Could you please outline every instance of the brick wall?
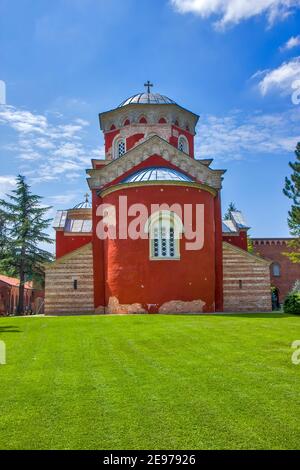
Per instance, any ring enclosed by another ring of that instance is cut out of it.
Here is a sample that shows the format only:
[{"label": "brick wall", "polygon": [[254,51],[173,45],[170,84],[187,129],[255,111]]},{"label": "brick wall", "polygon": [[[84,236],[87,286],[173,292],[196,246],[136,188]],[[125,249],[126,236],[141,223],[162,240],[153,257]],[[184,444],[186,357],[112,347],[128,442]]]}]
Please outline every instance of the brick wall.
[{"label": "brick wall", "polygon": [[254,312],[271,311],[271,302],[269,262],[263,259],[249,253],[228,243],[223,242],[224,295],[224,312],[240,312],[245,311]]},{"label": "brick wall", "polygon": [[285,297],[289,292],[291,290],[297,279],[300,279],[300,264],[293,263],[282,253],[291,251],[287,244],[290,239],[252,239],[254,251],[261,256],[280,265],[280,276],[274,276],[272,266],[271,264],[271,284],[278,289],[279,298],[279,302],[282,303]]},{"label": "brick wall", "polygon": [[[89,244],[63,257],[48,265],[46,269],[45,302],[45,315],[57,314],[69,314],[90,313],[94,313],[93,273],[92,244]],[[77,279],[77,290],[74,289],[74,283]]]}]

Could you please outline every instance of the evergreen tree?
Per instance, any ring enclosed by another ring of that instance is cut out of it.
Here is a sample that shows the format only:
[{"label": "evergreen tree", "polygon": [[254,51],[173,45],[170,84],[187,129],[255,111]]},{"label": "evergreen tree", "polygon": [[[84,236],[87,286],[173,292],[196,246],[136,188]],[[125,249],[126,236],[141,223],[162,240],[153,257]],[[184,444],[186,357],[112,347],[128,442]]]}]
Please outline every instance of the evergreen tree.
[{"label": "evergreen tree", "polygon": [[288,215],[288,223],[290,230],[291,235],[296,238],[287,244],[293,250],[289,253],[284,254],[289,257],[292,262],[296,263],[300,263],[300,141],[296,147],[295,153],[296,157],[296,162],[290,162],[289,165],[293,172],[290,178],[286,177],[285,182],[285,187],[283,190],[284,193],[292,202],[291,208]]},{"label": "evergreen tree", "polygon": [[227,211],[224,216],[224,220],[230,220],[231,218],[231,212],[233,212],[237,211],[237,209],[234,203],[232,202],[231,202],[228,207]]},{"label": "evergreen tree", "polygon": [[5,269],[15,273],[18,277],[20,281],[19,294],[19,299],[17,309],[17,314],[22,314],[24,310],[24,285],[27,280],[37,276],[43,276],[43,263],[51,261],[52,257],[50,253],[40,247],[40,244],[52,242],[46,231],[50,224],[51,219],[45,219],[45,214],[51,208],[47,207],[41,207],[41,197],[31,193],[30,187],[26,182],[24,177],[20,175],[17,178],[16,189],[12,191],[12,194],[7,195],[7,200],[0,199],[0,210],[1,220],[4,220],[2,244],[4,248],[2,259],[2,265]]}]

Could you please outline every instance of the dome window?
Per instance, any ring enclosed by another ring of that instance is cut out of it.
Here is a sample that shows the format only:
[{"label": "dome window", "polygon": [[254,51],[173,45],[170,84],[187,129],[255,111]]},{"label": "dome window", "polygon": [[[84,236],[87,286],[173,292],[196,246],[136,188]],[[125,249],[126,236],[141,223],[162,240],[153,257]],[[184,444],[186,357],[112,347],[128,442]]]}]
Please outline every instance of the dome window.
[{"label": "dome window", "polygon": [[178,149],[182,152],[186,153],[187,155],[189,152],[189,145],[187,140],[185,136],[181,135],[179,138],[178,143]]},{"label": "dome window", "polygon": [[114,143],[114,159],[118,158],[122,156],[126,153],[126,143],[125,139],[121,138],[117,138]]},{"label": "dome window", "polygon": [[160,118],[159,120],[159,124],[166,124],[167,122],[165,118]]},{"label": "dome window", "polygon": [[124,123],[124,126],[126,126],[130,125],[130,120],[128,119],[126,119]]},{"label": "dome window", "polygon": [[147,124],[147,121],[145,117],[141,117],[139,121],[140,124]]}]

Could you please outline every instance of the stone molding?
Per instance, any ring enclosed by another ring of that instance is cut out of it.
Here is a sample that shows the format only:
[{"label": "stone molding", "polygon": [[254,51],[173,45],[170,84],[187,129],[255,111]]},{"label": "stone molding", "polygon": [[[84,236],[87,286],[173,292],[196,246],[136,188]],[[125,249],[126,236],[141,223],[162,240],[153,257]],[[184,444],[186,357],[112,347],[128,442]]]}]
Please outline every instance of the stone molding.
[{"label": "stone molding", "polygon": [[199,161],[192,158],[179,150],[158,136],[154,136],[130,150],[121,157],[112,161],[107,165],[100,169],[92,169],[86,170],[89,177],[88,182],[90,189],[101,189],[105,186],[111,183],[117,178],[134,167],[143,162],[153,155],[158,155],[168,162],[170,162],[178,168],[194,177],[196,181],[206,185],[217,190],[221,189],[222,185],[223,175],[226,170],[214,170]]}]

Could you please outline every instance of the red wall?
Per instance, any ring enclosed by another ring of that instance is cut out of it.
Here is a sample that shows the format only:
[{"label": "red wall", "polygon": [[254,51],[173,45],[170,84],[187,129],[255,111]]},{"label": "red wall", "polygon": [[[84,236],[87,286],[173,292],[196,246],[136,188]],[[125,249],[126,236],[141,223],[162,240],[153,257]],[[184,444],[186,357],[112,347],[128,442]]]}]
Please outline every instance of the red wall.
[{"label": "red wall", "polygon": [[[189,145],[189,155],[194,159],[194,135],[189,132],[178,127],[173,125],[171,128],[171,134],[169,139],[169,143],[178,149],[178,138],[173,135],[175,129],[177,131],[179,136],[183,135],[187,138]],[[116,129],[111,131],[106,132],[104,136],[105,140],[105,151],[106,153],[111,149],[113,141],[118,134],[120,134],[120,129]],[[139,141],[144,137],[144,133],[134,133],[126,139],[126,150],[128,151]],[[135,132],[135,128],[133,132]]]},{"label": "red wall", "polygon": [[[172,134],[169,140],[169,143],[175,147],[178,148],[178,140],[180,135],[184,135],[187,139],[189,144],[189,154],[193,159],[194,157],[194,137],[191,133],[176,126],[172,126]],[[175,129],[178,133],[178,138],[173,135]]]},{"label": "red wall", "polygon": [[126,143],[126,151],[129,151],[136,143],[142,139],[143,139],[144,135],[143,133],[136,133],[138,134],[133,134],[133,135],[127,138]]},{"label": "red wall", "polygon": [[222,234],[222,218],[221,201],[221,197],[219,193],[214,201],[214,206],[215,228],[215,254],[216,258],[215,262],[216,282],[215,291],[216,307],[216,311],[223,312],[223,257]]},{"label": "red wall", "polygon": [[228,235],[223,234],[223,241],[227,242],[233,245],[246,251],[248,251],[248,246],[247,231],[243,230],[241,230],[239,234],[240,235],[232,235],[228,234]]},{"label": "red wall", "polygon": [[264,241],[264,245],[255,243],[259,239],[253,239],[253,247],[255,253],[271,261],[279,263],[281,270],[281,275],[278,277],[273,275],[271,265],[271,284],[279,290],[279,300],[281,304],[287,295],[295,284],[296,280],[300,279],[300,265],[292,262],[282,253],[292,251],[287,246],[285,241],[280,242],[280,244],[272,240]]},{"label": "red wall", "polygon": [[[186,204],[205,204],[205,221],[204,225],[205,237],[203,250],[187,251],[185,247],[185,236],[181,241],[181,260],[159,260],[153,261],[149,259],[149,240],[100,240],[94,237],[95,287],[95,308],[103,304],[103,294],[100,287],[105,284],[105,304],[107,305],[110,297],[116,297],[120,304],[130,304],[139,303],[147,310],[151,312],[157,312],[160,306],[166,302],[174,300],[186,302],[200,299],[205,302],[204,312],[213,312],[215,308],[215,298],[216,294],[215,273],[216,268],[215,253],[216,236],[219,237],[218,245],[220,246],[221,237],[215,234],[215,205],[213,195],[205,191],[194,188],[165,186],[149,186],[129,188],[114,192],[104,197],[103,202],[118,206],[119,197],[127,195],[128,199],[128,205],[139,202],[147,205],[150,214],[151,204],[160,204],[165,203],[171,205],[175,203]],[[94,198],[98,205],[101,201],[95,194]],[[95,228],[101,218],[95,217]],[[219,293],[218,303],[221,302]],[[102,260],[102,251],[104,255]]]},{"label": "red wall", "polygon": [[92,235],[78,235],[74,236],[70,235],[66,235],[63,231],[56,231],[56,259],[57,259],[79,248],[92,241]]}]

